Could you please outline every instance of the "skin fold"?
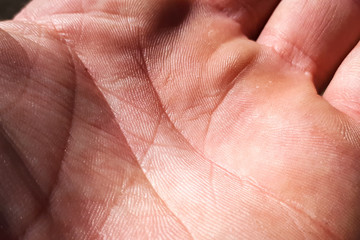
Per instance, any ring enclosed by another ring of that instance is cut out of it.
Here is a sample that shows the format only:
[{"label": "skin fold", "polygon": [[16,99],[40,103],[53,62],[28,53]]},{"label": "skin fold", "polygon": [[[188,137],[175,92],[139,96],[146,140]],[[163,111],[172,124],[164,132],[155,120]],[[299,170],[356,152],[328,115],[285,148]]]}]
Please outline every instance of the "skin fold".
[{"label": "skin fold", "polygon": [[11,21],[0,22],[0,239],[8,240],[77,239],[322,239],[360,239],[360,49],[357,45],[360,38],[360,2],[353,0],[319,1],[263,0],[34,0]]}]

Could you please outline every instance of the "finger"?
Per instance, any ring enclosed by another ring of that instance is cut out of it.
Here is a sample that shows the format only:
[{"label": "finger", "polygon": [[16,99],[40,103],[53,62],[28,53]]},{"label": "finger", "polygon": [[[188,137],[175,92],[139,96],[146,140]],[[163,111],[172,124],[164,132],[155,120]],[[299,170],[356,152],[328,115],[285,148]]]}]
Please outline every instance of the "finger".
[{"label": "finger", "polygon": [[300,1],[290,0],[284,0],[278,7],[274,14],[270,19],[260,36],[258,42],[264,45],[271,47],[287,61],[294,65],[295,67],[313,74],[315,83],[318,89],[326,85],[334,72],[343,59],[354,46],[360,37],[360,29],[359,25],[360,17],[360,1],[348,0],[321,1],[315,0]]},{"label": "finger", "polygon": [[255,38],[261,30],[280,0],[221,0],[199,0],[210,6],[216,13],[232,19],[240,25],[242,33],[250,38]]},{"label": "finger", "polygon": [[359,120],[360,120],[360,42],[353,51],[349,55],[345,60],[335,75],[329,86],[324,94],[324,98],[328,100],[331,104],[341,111]]}]

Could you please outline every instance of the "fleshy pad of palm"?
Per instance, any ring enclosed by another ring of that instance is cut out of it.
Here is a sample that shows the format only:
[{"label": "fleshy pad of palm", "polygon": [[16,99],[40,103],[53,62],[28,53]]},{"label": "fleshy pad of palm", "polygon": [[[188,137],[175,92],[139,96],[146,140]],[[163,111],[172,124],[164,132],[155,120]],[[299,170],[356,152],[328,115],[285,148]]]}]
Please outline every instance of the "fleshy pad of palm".
[{"label": "fleshy pad of palm", "polygon": [[45,239],[289,239],[360,239],[360,48],[356,46],[360,38],[360,2],[353,0],[319,1],[263,0],[34,0],[14,20],[0,23],[0,239],[40,240]]}]

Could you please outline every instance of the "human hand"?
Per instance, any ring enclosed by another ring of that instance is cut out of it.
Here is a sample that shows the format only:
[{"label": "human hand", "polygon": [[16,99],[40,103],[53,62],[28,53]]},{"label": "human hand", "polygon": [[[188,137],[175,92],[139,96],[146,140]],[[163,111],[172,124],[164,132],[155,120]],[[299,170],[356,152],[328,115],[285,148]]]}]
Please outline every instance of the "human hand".
[{"label": "human hand", "polygon": [[[360,235],[360,71],[360,48],[355,46],[360,36],[360,6],[356,0],[306,1],[283,0],[279,6],[276,0],[126,0],[35,0],[13,20],[0,23],[0,121],[1,125],[0,144],[0,239],[305,239],[358,239]],[[347,54],[347,59],[338,67]]]}]

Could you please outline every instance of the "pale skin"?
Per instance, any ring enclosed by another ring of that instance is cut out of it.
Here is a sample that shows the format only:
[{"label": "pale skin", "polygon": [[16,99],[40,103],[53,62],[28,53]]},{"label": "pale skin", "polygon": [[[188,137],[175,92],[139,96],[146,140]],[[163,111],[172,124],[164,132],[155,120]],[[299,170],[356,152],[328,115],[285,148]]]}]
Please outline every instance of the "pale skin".
[{"label": "pale skin", "polygon": [[0,239],[40,240],[45,239],[335,239],[360,239],[360,46],[360,2],[353,0],[282,0],[178,0],[34,0],[13,21],[0,22]]}]

